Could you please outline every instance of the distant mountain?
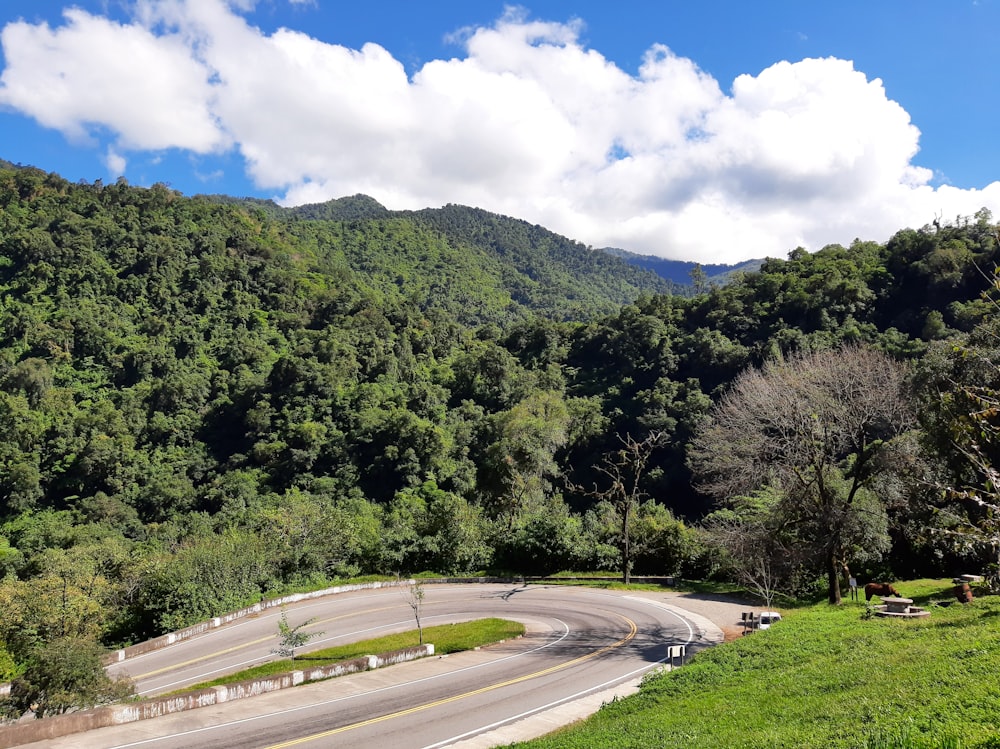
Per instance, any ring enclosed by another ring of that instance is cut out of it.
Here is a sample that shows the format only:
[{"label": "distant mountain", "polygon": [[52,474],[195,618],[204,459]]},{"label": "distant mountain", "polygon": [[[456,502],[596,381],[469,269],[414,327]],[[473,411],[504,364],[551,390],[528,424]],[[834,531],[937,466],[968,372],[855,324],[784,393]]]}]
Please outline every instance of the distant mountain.
[{"label": "distant mountain", "polygon": [[305,204],[293,207],[284,207],[269,199],[246,197],[237,197],[221,194],[198,194],[194,198],[224,205],[236,205],[258,209],[273,217],[313,220],[355,221],[357,220],[388,217],[392,212],[373,198],[362,194],[334,199],[323,203]]},{"label": "distant mountain", "polygon": [[267,199],[248,197],[237,197],[221,194],[199,194],[194,196],[194,199],[201,200],[224,205],[233,205],[259,209],[270,215],[277,216],[284,215],[286,209],[279,205],[271,199]]},{"label": "distant mountain", "polygon": [[765,259],[752,259],[736,264],[701,264],[691,261],[680,261],[633,253],[619,248],[604,248],[604,252],[622,259],[632,265],[652,271],[662,278],[675,284],[693,289],[691,273],[698,265],[705,274],[705,282],[718,285],[725,285],[738,273],[758,271]]},{"label": "distant mountain", "polygon": [[317,204],[306,204],[287,209],[288,214],[295,217],[310,220],[333,220],[346,221],[389,217],[393,212],[383,206],[373,198],[362,194],[357,194],[353,196],[344,197]]},{"label": "distant mountain", "polygon": [[653,271],[635,266],[623,260],[555,233],[539,225],[476,208],[450,204],[442,208],[417,210],[412,215],[458,241],[479,247],[512,265],[518,273],[528,278],[536,288],[533,296],[559,304],[579,305],[589,298],[604,298],[616,301],[618,305],[632,302],[641,293],[682,293],[682,287],[659,276]]},{"label": "distant mountain", "polygon": [[[515,263],[519,271],[546,277],[549,282],[554,282],[555,265],[562,263],[585,272],[588,267],[595,273],[607,272],[616,277],[624,273],[631,278],[627,285],[658,293],[671,293],[688,296],[696,292],[690,273],[699,264],[693,261],[680,261],[639,254],[617,248],[589,250],[580,243],[523,220],[489,212],[482,209],[453,204],[438,209],[430,208],[414,211],[392,211],[371,197],[361,193],[320,203],[283,208],[272,202],[245,198],[245,202],[277,215],[312,221],[354,221],[410,216],[423,220],[449,236],[460,237],[463,241],[495,251]],[[726,285],[736,273],[757,271],[765,260],[754,259],[735,264],[700,264],[705,284]],[[619,263],[602,259],[601,254],[623,261],[629,266],[651,272],[667,283],[662,285],[624,271]],[[211,196],[224,202],[241,202],[240,199]],[[622,302],[632,301],[626,295],[612,295]],[[542,272],[542,266],[549,266],[549,273]]]},{"label": "distant mountain", "polygon": [[371,197],[361,194],[331,200],[323,203],[305,204],[293,207],[284,207],[269,199],[246,197],[237,197],[220,194],[199,194],[195,198],[225,205],[237,205],[262,210],[269,216],[286,219],[291,218],[313,221],[323,220],[348,221],[388,217],[393,213]]},{"label": "distant mountain", "polygon": [[644,294],[691,294],[688,279],[678,284],[623,258],[592,248],[529,222],[480,209],[455,204],[413,211],[391,211],[369,196],[359,194],[319,203],[283,208],[271,201],[211,195],[197,197],[211,202],[242,206],[287,224],[288,230],[307,246],[334,248],[349,268],[382,293],[400,294],[428,293],[464,321],[498,322],[531,311],[557,320],[579,320],[610,313]]}]

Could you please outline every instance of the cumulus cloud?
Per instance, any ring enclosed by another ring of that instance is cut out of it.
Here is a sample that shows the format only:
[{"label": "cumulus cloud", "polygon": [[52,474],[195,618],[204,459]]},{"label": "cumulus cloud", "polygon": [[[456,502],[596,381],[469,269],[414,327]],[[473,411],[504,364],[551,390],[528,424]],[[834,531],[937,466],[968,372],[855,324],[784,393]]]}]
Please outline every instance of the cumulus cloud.
[{"label": "cumulus cloud", "polygon": [[108,147],[103,160],[110,176],[115,179],[125,174],[127,164],[127,160],[120,154],[115,151],[113,147]]},{"label": "cumulus cloud", "polygon": [[411,75],[385,48],[372,43],[355,50],[285,28],[266,35],[247,21],[253,0],[139,0],[132,23],[122,24],[72,9],[58,28],[21,22],[7,24],[0,36],[7,64],[0,78],[0,102],[76,139],[98,132],[113,132],[115,164],[125,165],[120,153],[177,148],[204,155],[237,148],[254,183],[291,205],[364,192],[393,208],[417,208],[453,202],[474,205],[536,222],[586,243],[705,262],[725,262],[864,238],[884,239],[901,226],[925,224],[935,215],[971,214],[984,205],[1000,214],[1000,182],[978,191],[931,186],[932,172],[914,165],[920,134],[901,105],[887,98],[883,85],[839,58],[780,61],[763,71],[738,77],[727,94],[715,79],[662,44],[649,49],[638,72],[632,75],[580,41],[582,22],[533,21],[522,11],[510,10],[492,26],[461,29],[453,37],[465,54],[428,62]]},{"label": "cumulus cloud", "polygon": [[0,35],[7,64],[0,79],[0,101],[75,139],[86,139],[90,126],[105,127],[116,132],[122,147],[139,150],[177,147],[203,153],[224,147],[227,141],[210,109],[213,92],[207,68],[193,56],[188,42],[175,34],[157,34],[139,25],[122,25],[75,8],[64,11],[65,25],[53,30],[47,24],[33,25],[22,21],[7,24]]}]

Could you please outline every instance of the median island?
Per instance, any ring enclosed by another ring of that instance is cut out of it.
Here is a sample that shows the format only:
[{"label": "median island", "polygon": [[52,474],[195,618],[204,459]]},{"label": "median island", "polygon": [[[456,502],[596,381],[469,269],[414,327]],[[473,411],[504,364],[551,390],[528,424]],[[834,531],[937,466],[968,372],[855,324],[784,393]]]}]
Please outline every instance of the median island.
[{"label": "median island", "polygon": [[[179,694],[215,686],[220,686],[248,680],[264,678],[292,671],[307,671],[337,664],[371,654],[388,653],[416,647],[422,643],[419,631],[415,629],[404,632],[323,649],[260,664],[247,669],[179,690],[170,694]],[[473,649],[519,637],[525,633],[525,627],[522,623],[496,618],[489,618],[465,622],[433,626],[423,628],[423,642],[433,643],[435,654],[441,655]]]}]

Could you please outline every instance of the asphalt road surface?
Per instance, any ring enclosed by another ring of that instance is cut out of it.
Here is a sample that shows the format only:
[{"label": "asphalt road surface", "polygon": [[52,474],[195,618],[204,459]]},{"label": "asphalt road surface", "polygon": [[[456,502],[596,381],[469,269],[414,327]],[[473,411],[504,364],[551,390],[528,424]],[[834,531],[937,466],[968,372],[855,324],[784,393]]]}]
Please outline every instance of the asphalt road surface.
[{"label": "asphalt road surface", "polygon": [[[494,616],[525,622],[528,631],[525,637],[472,652],[431,658],[169,716],[74,735],[29,746],[89,748],[138,747],[161,749],[279,747],[426,748],[442,746],[641,675],[664,660],[667,646],[694,643],[697,629],[678,609],[626,593],[560,586],[426,585],[421,618],[424,626]],[[281,611],[270,611],[115,666],[130,673],[144,696],[167,692],[275,657],[269,652],[278,645],[277,624]],[[415,628],[413,613],[403,589],[383,589],[338,595],[286,607],[291,626],[315,617],[316,621],[305,630],[325,633],[309,642],[309,650]]]}]

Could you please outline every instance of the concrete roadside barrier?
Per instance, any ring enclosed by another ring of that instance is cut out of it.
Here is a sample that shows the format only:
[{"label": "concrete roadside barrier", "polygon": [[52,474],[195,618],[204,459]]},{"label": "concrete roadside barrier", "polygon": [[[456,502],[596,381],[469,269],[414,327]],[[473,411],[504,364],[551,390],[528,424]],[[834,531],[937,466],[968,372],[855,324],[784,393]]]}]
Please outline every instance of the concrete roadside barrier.
[{"label": "concrete roadside barrier", "polygon": [[408,579],[336,586],[315,591],[291,594],[263,601],[244,608],[191,626],[165,635],[111,652],[104,659],[105,666],[116,663],[184,641],[237,620],[258,614],[267,610],[302,601],[362,590],[371,590],[412,585],[416,581]]},{"label": "concrete roadside barrier", "polygon": [[46,740],[103,727],[119,725],[251,697],[292,687],[301,684],[379,668],[434,655],[434,644],[425,645],[361,657],[328,666],[292,671],[266,677],[241,681],[180,694],[103,707],[14,724],[0,728],[0,749]]}]

